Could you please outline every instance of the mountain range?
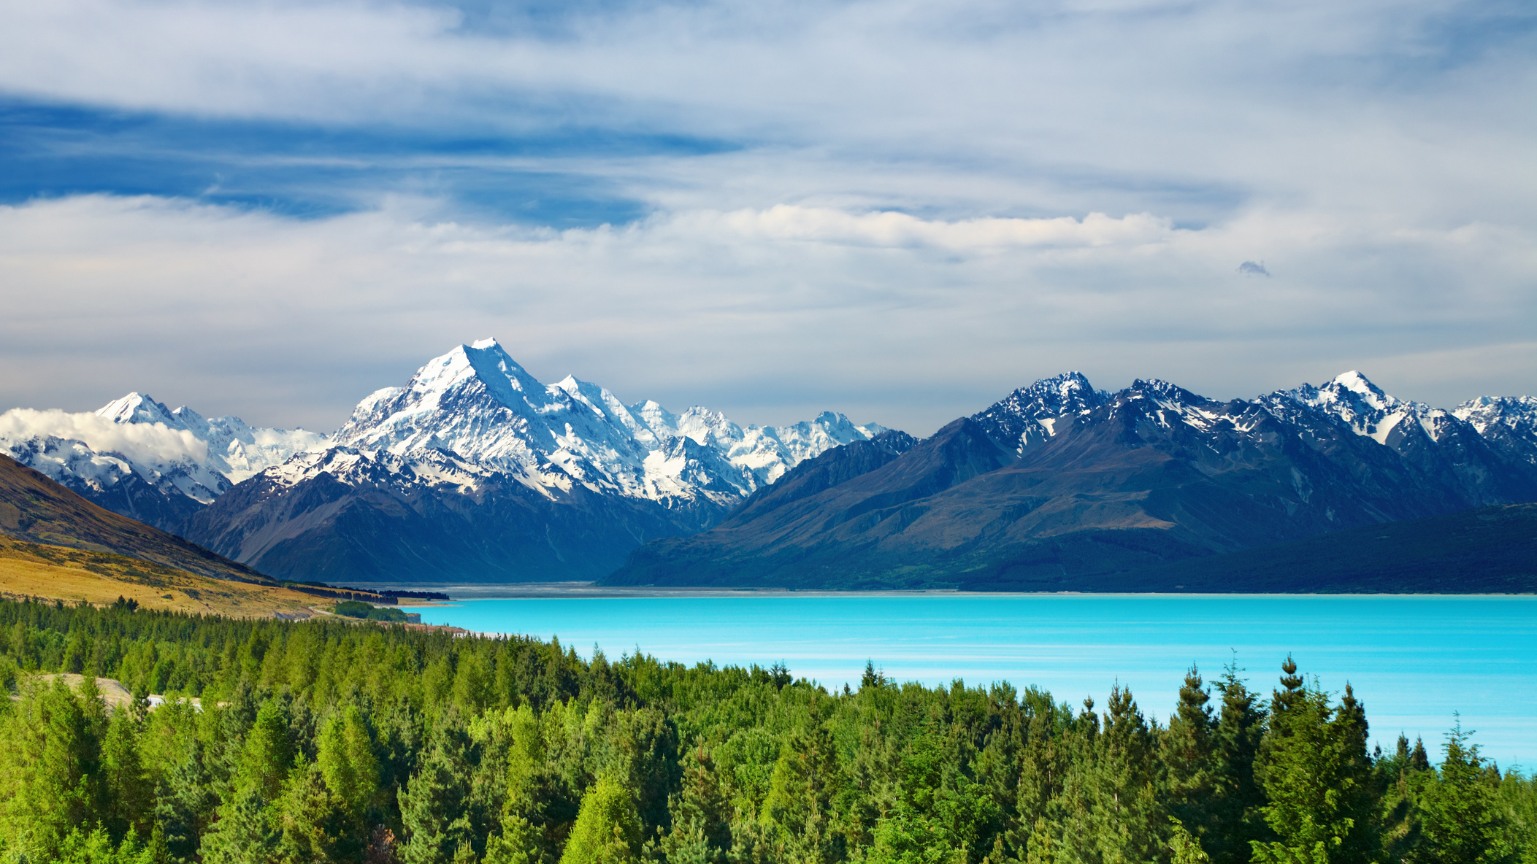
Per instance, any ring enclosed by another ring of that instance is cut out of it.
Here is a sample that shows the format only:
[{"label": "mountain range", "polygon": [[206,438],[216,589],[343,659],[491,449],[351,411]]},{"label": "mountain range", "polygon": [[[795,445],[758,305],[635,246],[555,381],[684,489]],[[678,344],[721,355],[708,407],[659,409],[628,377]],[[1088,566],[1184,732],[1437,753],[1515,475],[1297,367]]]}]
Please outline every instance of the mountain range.
[{"label": "mountain range", "polygon": [[[1354,371],[1325,383],[1231,401],[1210,400],[1163,381],[1139,381],[1115,393],[1097,390],[1078,372],[1041,380],[921,441],[889,434],[822,454],[759,493],[711,531],[646,545],[606,581],[615,584],[876,588],[947,587],[984,590],[1187,590],[1182,564],[1283,546],[1374,525],[1424,520],[1537,500],[1537,399],[1478,399],[1448,411],[1394,398]],[[1536,515],[1530,508],[1505,515],[1518,526],[1498,536],[1524,545],[1528,561],[1537,556]],[[1317,585],[1300,572],[1293,584]],[[1460,574],[1448,571],[1442,591]],[[1272,583],[1266,590],[1297,590]]]},{"label": "mountain range", "polygon": [[830,412],[788,427],[741,426],[703,407],[676,414],[651,401],[626,404],[600,386],[569,377],[549,386],[537,380],[492,339],[456,347],[422,366],[407,383],[368,394],[334,434],[253,427],[234,417],[208,418],[134,392],[88,415],[18,409],[0,414],[0,450],[102,506],[173,532],[276,578],[359,584],[602,580],[615,584],[1072,590],[1137,586],[1135,575],[1382,525],[1537,501],[1537,399],[1484,396],[1447,411],[1391,397],[1358,372],[1249,399],[1214,401],[1160,380],[1139,380],[1119,392],[1100,391],[1076,371],[1040,380],[922,440]]},{"label": "mountain range", "polygon": [[618,567],[633,548],[649,540],[703,530],[810,455],[884,431],[827,411],[810,421],[782,427],[739,426],[718,412],[696,407],[675,415],[652,400],[626,405],[601,386],[568,377],[550,386],[537,381],[492,339],[457,347],[427,363],[403,386],[381,389],[361,400],[347,423],[332,435],[252,427],[235,418],[205,419],[190,408],[173,409],[135,392],[88,415],[20,410],[0,415],[0,449],[98,504],[186,537],[269,574],[283,578],[340,582],[552,581],[596,578]]}]

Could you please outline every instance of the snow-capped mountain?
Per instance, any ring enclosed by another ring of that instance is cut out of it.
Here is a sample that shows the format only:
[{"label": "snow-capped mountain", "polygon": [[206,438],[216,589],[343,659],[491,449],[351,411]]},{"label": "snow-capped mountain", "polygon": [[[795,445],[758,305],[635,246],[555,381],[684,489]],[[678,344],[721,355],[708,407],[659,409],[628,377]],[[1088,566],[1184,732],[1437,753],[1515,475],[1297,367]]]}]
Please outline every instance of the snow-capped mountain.
[{"label": "snow-capped mountain", "polygon": [[593,492],[659,501],[704,499],[719,505],[732,505],[806,458],[843,444],[869,438],[884,429],[875,425],[856,425],[840,414],[825,412],[814,420],[786,427],[739,426],[720,413],[696,406],[676,415],[651,400],[627,406],[602,386],[568,377],[553,385],[542,384],[519,365],[494,339],[457,347],[423,366],[406,386],[379,390],[360,402],[349,421],[334,435],[334,445],[411,459],[435,452],[447,452],[484,471],[506,474],[549,496],[568,493],[579,485]]},{"label": "snow-capped mountain", "polygon": [[695,407],[676,415],[651,400],[627,405],[602,386],[570,377],[546,386],[521,366],[493,339],[459,346],[423,365],[404,386],[381,389],[364,398],[326,447],[261,471],[191,520],[190,534],[203,544],[277,575],[345,581],[424,581],[594,578],[619,564],[630,549],[647,539],[704,530],[746,498],[809,457],[885,431],[828,411],[809,421],[782,427],[740,426],[716,411]]},{"label": "snow-capped mountain", "polygon": [[[1261,549],[1383,523],[1444,517],[1478,507],[1537,502],[1537,399],[1481,399],[1451,412],[1393,398],[1353,371],[1322,384],[1229,401],[1210,400],[1163,380],[1140,380],[1115,393],[1099,392],[1076,372],[1041,380],[897,453],[874,454],[865,445],[838,449],[791,473],[709,532],[648,544],[607,580],[617,584],[771,585],[793,587],[956,587],[1033,590],[1166,590],[1180,585],[1178,562]],[[1137,574],[1155,570],[1166,580],[1141,589]]]},{"label": "snow-capped mountain", "polygon": [[641,580],[718,566],[713,550],[760,572],[901,572],[918,579],[931,565],[945,571],[994,566],[1016,573],[1134,565],[1246,548],[1348,528],[1537,499],[1537,398],[1484,396],[1449,411],[1394,398],[1358,372],[1249,399],[1214,401],[1161,380],[1140,380],[1115,393],[1097,390],[1076,371],[1039,381],[919,442],[830,412],[788,427],[744,426],[701,406],[674,413],[652,401],[627,403],[597,384],[568,377],[548,386],[531,375],[492,339],[434,357],[404,384],[367,395],[335,435],[252,427],[233,417],[213,419],[133,393],[90,414],[22,410],[0,413],[0,450],[112,509],[178,532],[233,558],[284,578],[416,582],[591,579],[606,575],[642,543],[704,532],[735,512],[721,530],[673,542],[683,558],[648,554]]},{"label": "snow-capped mountain", "polygon": [[1537,466],[1537,398],[1526,396],[1522,397],[1482,397],[1466,402],[1454,409],[1453,413],[1457,418],[1467,422],[1494,447],[1512,458]]},{"label": "snow-capped mountain", "polygon": [[[1428,479],[1438,479],[1456,485],[1461,496],[1476,505],[1521,499],[1529,479],[1522,463],[1537,455],[1537,433],[1524,440],[1501,442],[1457,413],[1395,398],[1384,392],[1358,371],[1349,371],[1318,387],[1308,385],[1271,395],[1275,399],[1289,399],[1342,422],[1358,435],[1368,437],[1396,453]],[[1500,412],[1498,405],[1518,407],[1520,400],[1486,400],[1485,428],[1506,433],[1520,428],[1520,411]],[[1537,424],[1528,416],[1529,430]]]},{"label": "snow-capped mountain", "polygon": [[1085,416],[1108,400],[1108,394],[1094,389],[1085,376],[1075,370],[1018,389],[992,406],[973,416],[974,420],[983,425],[996,440],[1020,454],[1053,436],[1059,423],[1068,418]]},{"label": "snow-capped mountain", "polygon": [[327,437],[307,431],[252,427],[236,417],[206,418],[187,407],[170,408],[148,396],[134,392],[91,412],[37,411],[17,408],[0,415],[0,451],[100,505],[167,530],[181,531],[187,518],[235,484],[298,453],[324,445]]}]

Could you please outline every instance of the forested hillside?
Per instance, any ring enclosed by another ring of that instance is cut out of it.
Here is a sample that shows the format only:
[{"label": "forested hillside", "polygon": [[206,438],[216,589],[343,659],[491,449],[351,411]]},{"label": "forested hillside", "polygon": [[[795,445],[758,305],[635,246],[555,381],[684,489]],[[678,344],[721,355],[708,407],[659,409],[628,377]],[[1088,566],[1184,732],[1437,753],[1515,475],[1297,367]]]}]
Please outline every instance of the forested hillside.
[{"label": "forested hillside", "polygon": [[[0,685],[17,696],[0,702],[0,860],[81,862],[690,862],[1217,862],[1537,862],[1537,790],[1531,780],[1484,763],[1468,736],[1454,728],[1433,758],[1419,742],[1401,741],[1394,753],[1368,753],[1367,713],[1348,688],[1336,700],[1286,662],[1272,693],[1225,673],[1208,682],[1193,669],[1166,725],[1150,722],[1129,692],[1117,690],[1105,706],[1068,706],[1033,688],[898,685],[870,667],[858,688],[831,693],[776,668],[685,667],[640,657],[585,662],[557,643],[457,636],[448,632],[361,623],[238,621],[130,609],[0,602]],[[118,679],[136,694],[179,694],[200,699],[107,712],[91,690],[76,692],[38,676],[58,671]]]}]

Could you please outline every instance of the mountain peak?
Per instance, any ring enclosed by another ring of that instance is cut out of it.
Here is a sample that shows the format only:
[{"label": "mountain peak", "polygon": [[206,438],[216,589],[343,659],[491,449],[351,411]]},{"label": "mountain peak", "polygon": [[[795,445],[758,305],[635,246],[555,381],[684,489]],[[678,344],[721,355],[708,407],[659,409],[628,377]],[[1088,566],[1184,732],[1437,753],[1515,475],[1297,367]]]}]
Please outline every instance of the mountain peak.
[{"label": "mountain peak", "polygon": [[1325,409],[1353,424],[1358,416],[1379,414],[1399,407],[1402,403],[1394,397],[1386,393],[1359,371],[1350,370],[1336,376],[1328,382],[1316,387],[1307,383],[1284,394],[1311,407]]},{"label": "mountain peak", "polygon": [[1390,404],[1397,401],[1389,396],[1381,389],[1360,372],[1356,370],[1349,370],[1334,377],[1328,385],[1341,390],[1345,390],[1381,403]]},{"label": "mountain peak", "polygon": [[1155,378],[1151,379],[1135,379],[1126,392],[1133,397],[1150,397],[1156,400],[1167,400],[1177,405],[1197,404],[1207,401],[1202,397],[1166,380]]},{"label": "mountain peak", "polygon": [[1054,436],[1060,418],[1086,415],[1104,402],[1104,394],[1096,391],[1082,372],[1068,371],[1017,389],[1007,397],[972,417],[984,426],[997,442],[1020,453],[1029,447]]},{"label": "mountain peak", "polygon": [[447,394],[478,381],[495,400],[509,407],[532,400],[544,403],[547,387],[536,379],[511,357],[497,340],[488,338],[457,346],[446,353],[430,360],[417,371],[407,388],[426,402],[438,402]]},{"label": "mountain peak", "polygon": [[109,403],[96,411],[97,415],[117,423],[160,423],[170,426],[177,425],[169,408],[146,394],[135,391]]}]

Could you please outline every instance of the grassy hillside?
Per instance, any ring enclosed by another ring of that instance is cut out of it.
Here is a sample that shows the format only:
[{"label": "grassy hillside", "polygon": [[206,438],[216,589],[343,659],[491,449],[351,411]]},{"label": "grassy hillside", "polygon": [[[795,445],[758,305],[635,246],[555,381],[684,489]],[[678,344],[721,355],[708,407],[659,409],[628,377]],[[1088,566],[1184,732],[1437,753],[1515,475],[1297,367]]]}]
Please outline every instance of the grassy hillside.
[{"label": "grassy hillside", "polygon": [[137,602],[141,607],[248,617],[309,617],[314,606],[348,599],[392,603],[374,592],[282,583],[175,536],[96,506],[41,474],[0,455],[0,596],[41,598],[97,604],[114,602],[119,596]]},{"label": "grassy hillside", "polygon": [[116,554],[51,545],[35,544],[0,535],[0,595],[16,600],[27,597],[91,603],[96,605],[114,603],[119,597],[136,602],[143,608],[244,617],[309,617],[315,613],[311,605],[330,605],[322,599],[275,585],[218,579]]}]

